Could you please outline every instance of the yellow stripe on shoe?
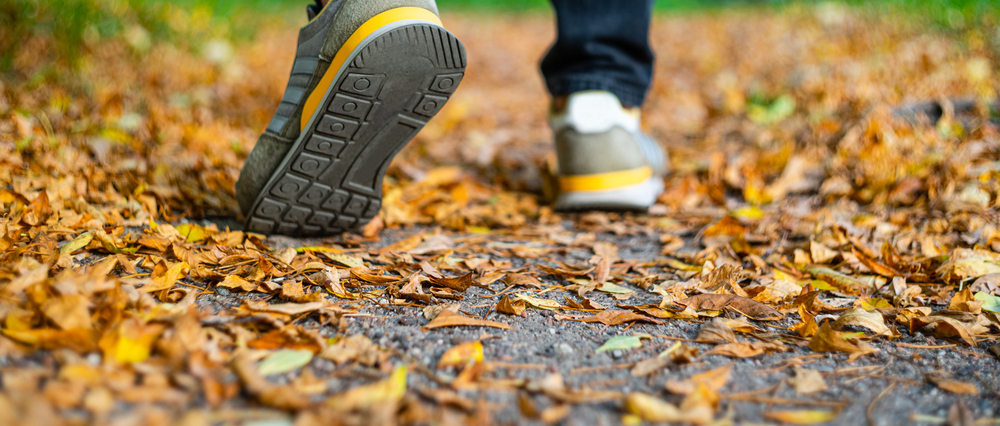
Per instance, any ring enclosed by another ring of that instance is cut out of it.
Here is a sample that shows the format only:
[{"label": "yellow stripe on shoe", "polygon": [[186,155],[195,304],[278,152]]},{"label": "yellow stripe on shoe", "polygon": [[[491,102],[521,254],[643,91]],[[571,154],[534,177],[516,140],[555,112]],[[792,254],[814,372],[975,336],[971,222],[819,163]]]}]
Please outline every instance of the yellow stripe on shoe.
[{"label": "yellow stripe on shoe", "polygon": [[603,191],[612,190],[635,185],[641,184],[653,176],[653,170],[648,165],[640,168],[615,172],[582,175],[560,176],[559,181],[561,191],[566,192],[580,192]]},{"label": "yellow stripe on shoe", "polygon": [[321,80],[312,92],[304,105],[300,121],[300,131],[304,131],[309,121],[321,104],[328,89],[351,54],[364,40],[381,28],[399,21],[412,20],[424,21],[442,26],[440,19],[436,14],[426,9],[418,7],[402,7],[389,10],[379,14],[367,21],[359,27],[337,52],[328,69]]}]

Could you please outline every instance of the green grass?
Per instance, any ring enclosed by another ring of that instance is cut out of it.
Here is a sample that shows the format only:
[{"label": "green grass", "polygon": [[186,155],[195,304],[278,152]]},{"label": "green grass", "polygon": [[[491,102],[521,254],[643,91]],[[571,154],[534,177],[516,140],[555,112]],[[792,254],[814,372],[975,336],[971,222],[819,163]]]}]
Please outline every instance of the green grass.
[{"label": "green grass", "polygon": [[[179,45],[196,44],[201,40],[220,37],[241,41],[252,40],[260,26],[277,19],[291,25],[304,23],[304,7],[312,0],[0,0],[0,72],[10,71],[12,58],[23,40],[34,35],[51,34],[56,41],[55,51],[47,53],[56,61],[68,61],[69,65],[86,49],[87,43],[106,38],[135,36],[137,27],[153,39],[169,41]],[[950,30],[980,32],[987,39],[1000,38],[996,30],[1000,23],[1000,0],[843,0],[846,5],[878,15],[900,16],[922,25]],[[710,10],[741,10],[760,7],[811,6],[819,2],[799,0],[655,0],[656,10],[661,13],[690,12]],[[549,0],[437,0],[442,11],[461,11],[465,13],[516,13],[551,10]]]}]

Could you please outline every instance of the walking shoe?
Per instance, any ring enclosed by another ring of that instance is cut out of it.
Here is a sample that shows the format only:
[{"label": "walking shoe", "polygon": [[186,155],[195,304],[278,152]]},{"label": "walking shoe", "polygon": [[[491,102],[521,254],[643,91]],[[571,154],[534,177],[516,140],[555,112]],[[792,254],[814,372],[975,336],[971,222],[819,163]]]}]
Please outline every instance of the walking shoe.
[{"label": "walking shoe", "polygon": [[310,22],[300,30],[297,52],[287,89],[276,113],[244,165],[236,185],[237,198],[245,218],[244,230],[257,233],[308,236],[330,235],[359,228],[376,216],[380,210],[383,178],[390,161],[444,105],[463,78],[466,61],[463,45],[441,25],[434,0],[332,0],[323,8],[309,7]]},{"label": "walking shoe", "polygon": [[555,135],[558,164],[558,194],[555,205],[556,210],[648,210],[663,191],[663,176],[666,172],[667,156],[657,143],[641,131],[638,109],[626,110],[614,94],[602,91],[584,91],[568,96],[565,109],[551,118],[550,123]]}]

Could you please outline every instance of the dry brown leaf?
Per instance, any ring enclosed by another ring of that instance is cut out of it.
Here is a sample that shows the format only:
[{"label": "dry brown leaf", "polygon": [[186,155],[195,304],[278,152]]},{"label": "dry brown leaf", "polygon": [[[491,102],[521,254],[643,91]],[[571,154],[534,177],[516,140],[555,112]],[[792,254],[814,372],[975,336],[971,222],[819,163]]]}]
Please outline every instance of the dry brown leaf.
[{"label": "dry brown leaf", "polygon": [[802,368],[795,368],[795,376],[788,381],[799,394],[810,394],[827,390],[828,387],[821,373],[815,370]]},{"label": "dry brown leaf", "polygon": [[526,304],[523,300],[517,299],[512,301],[506,294],[497,304],[496,309],[499,312],[510,315],[525,316]]},{"label": "dry brown leaf", "polygon": [[598,322],[610,326],[618,325],[629,322],[645,322],[653,324],[662,324],[662,322],[651,318],[628,311],[618,310],[606,310],[592,316],[584,317],[580,319],[570,318],[573,320],[588,323]]},{"label": "dry brown leaf", "polygon": [[773,342],[759,342],[748,343],[742,342],[722,344],[716,346],[711,350],[705,353],[705,355],[718,355],[737,358],[752,358],[767,353],[783,352],[788,350],[786,346]]},{"label": "dry brown leaf", "polygon": [[862,264],[874,273],[889,278],[906,275],[901,272],[883,263],[878,261],[853,247],[852,248],[852,252]]},{"label": "dry brown leaf", "polygon": [[910,331],[916,331],[925,328],[931,329],[934,333],[935,337],[944,338],[956,338],[970,346],[976,346],[976,340],[973,335],[968,326],[961,322],[954,319],[942,316],[923,316],[921,317],[915,317],[910,319]]},{"label": "dry brown leaf", "polygon": [[541,283],[534,277],[522,274],[507,274],[504,278],[504,282],[509,286],[520,286],[532,288],[542,288]]},{"label": "dry brown leaf", "polygon": [[426,330],[431,329],[445,327],[469,326],[490,327],[504,329],[514,329],[510,326],[503,323],[466,317],[456,313],[444,309],[437,317],[422,328]]},{"label": "dry brown leaf", "polygon": [[861,308],[856,308],[842,314],[832,325],[832,329],[838,331],[845,326],[853,326],[866,328],[878,335],[891,336],[892,332],[885,324],[883,316],[879,313],[875,311],[867,311]]},{"label": "dry brown leaf", "polygon": [[926,375],[927,380],[942,389],[949,392],[957,394],[977,395],[979,393],[976,385],[968,383],[949,379],[940,374],[933,373]]},{"label": "dry brown leaf", "polygon": [[462,292],[466,291],[471,286],[477,285],[473,277],[474,273],[470,272],[462,276],[449,278],[444,277],[438,278],[432,277],[428,280],[434,284]]},{"label": "dry brown leaf", "polygon": [[675,303],[690,307],[697,310],[728,311],[739,313],[756,320],[774,320],[782,318],[782,314],[775,310],[763,304],[744,297],[726,294],[700,294],[679,301]]},{"label": "dry brown leaf", "polygon": [[698,386],[703,386],[713,391],[718,391],[722,389],[728,381],[730,377],[732,369],[732,364],[725,364],[727,365],[710,370],[692,375],[689,379],[680,381],[674,380],[668,380],[665,386],[667,390],[675,394],[688,395],[697,391]]},{"label": "dry brown leaf", "polygon": [[86,296],[82,295],[71,294],[52,298],[43,303],[40,309],[48,318],[63,330],[80,329],[91,330],[93,327],[88,306],[91,302]]},{"label": "dry brown leaf", "polygon": [[982,307],[986,302],[983,300],[976,300],[970,288],[968,286],[954,295],[949,305],[949,309],[953,310],[978,314],[982,313]]},{"label": "dry brown leaf", "polygon": [[165,261],[160,261],[154,268],[151,274],[152,283],[143,287],[141,291],[148,292],[155,292],[172,288],[181,277],[185,276],[190,269],[189,265],[185,262],[180,262],[168,267]]},{"label": "dry brown leaf", "polygon": [[855,340],[851,341],[845,340],[839,333],[831,328],[829,321],[824,321],[819,327],[816,334],[810,341],[809,348],[816,352],[845,352],[851,354],[849,361],[852,361],[857,358],[864,355],[878,352],[878,350],[869,346],[863,342]]},{"label": "dry brown leaf", "polygon": [[814,240],[810,240],[810,256],[813,262],[821,264],[826,264],[835,259],[840,253]]},{"label": "dry brown leaf", "polygon": [[735,343],[737,342],[736,337],[732,329],[725,324],[720,318],[713,318],[712,320],[705,323],[701,327],[695,340],[704,343],[718,343],[722,342]]},{"label": "dry brown leaf", "polygon": [[241,277],[234,275],[229,275],[221,282],[217,284],[220,287],[235,289],[240,289],[244,291],[249,292],[255,290],[258,286],[257,284],[248,281]]}]

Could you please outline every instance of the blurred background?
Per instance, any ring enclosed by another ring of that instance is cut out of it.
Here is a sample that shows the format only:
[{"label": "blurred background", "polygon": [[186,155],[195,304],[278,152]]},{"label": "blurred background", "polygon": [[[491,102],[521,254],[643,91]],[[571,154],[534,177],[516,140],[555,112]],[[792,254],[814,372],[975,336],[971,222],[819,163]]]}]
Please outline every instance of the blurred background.
[{"label": "blurred background", "polygon": [[[755,215],[785,206],[791,195],[804,194],[826,202],[845,200],[852,208],[877,209],[909,207],[942,209],[997,206],[1000,146],[996,131],[997,66],[1000,55],[1000,2],[985,0],[790,1],[660,0],[651,36],[657,56],[655,82],[643,113],[646,130],[671,150],[674,169],[661,202],[669,211],[740,211]],[[80,199],[128,218],[146,214],[165,218],[238,216],[232,189],[240,167],[282,96],[293,57],[298,28],[306,23],[305,0],[3,0],[0,4],[0,186],[31,194],[45,188],[65,199]],[[542,217],[552,151],[546,119],[548,100],[536,65],[555,37],[551,8],[545,0],[438,0],[444,22],[466,44],[470,59],[467,79],[447,107],[394,162],[386,181],[386,224],[434,223],[461,230],[471,226],[511,226]],[[490,209],[501,204],[515,207],[502,215]]]}]

